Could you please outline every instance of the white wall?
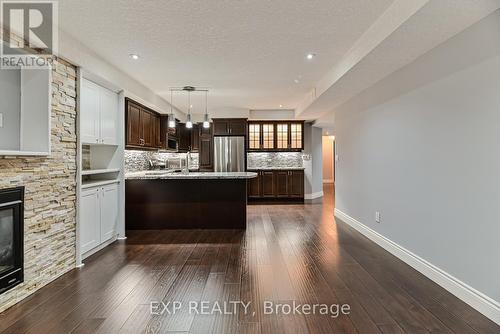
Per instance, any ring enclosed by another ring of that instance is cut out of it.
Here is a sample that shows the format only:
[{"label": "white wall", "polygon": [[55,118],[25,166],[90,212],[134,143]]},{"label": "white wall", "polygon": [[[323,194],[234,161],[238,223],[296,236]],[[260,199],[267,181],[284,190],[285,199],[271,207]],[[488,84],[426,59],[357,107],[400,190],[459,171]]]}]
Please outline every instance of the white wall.
[{"label": "white wall", "polygon": [[[337,165],[336,194],[336,207],[340,210],[494,300],[499,306],[500,296],[500,153],[500,40],[498,36],[500,17],[498,12],[449,41],[365,93],[366,101],[350,104],[348,112],[336,118],[335,131],[339,161]],[[369,99],[376,99],[377,92],[385,92],[383,104],[363,109]],[[382,221],[379,225],[374,222],[375,211],[381,211]],[[389,92],[400,92],[399,96],[390,96]]]},{"label": "white wall", "polygon": [[21,87],[22,91],[21,110],[21,126],[20,131],[21,145],[20,149],[23,151],[40,152],[48,152],[50,145],[50,125],[49,117],[51,86],[51,71],[47,69],[26,69],[21,71]]},{"label": "white wall", "polygon": [[306,123],[304,129],[304,156],[308,157],[302,162],[305,169],[305,185],[304,189],[305,193],[305,199],[311,199],[323,196],[323,175],[322,136],[322,129],[313,126],[309,123]]},{"label": "white wall", "polygon": [[0,69],[0,112],[3,118],[3,125],[0,129],[0,150],[20,150],[20,121],[21,99],[21,70],[12,70]]},{"label": "white wall", "polygon": [[334,169],[333,159],[334,143],[333,139],[329,136],[322,136],[322,144],[323,166],[323,183],[333,183],[333,177]]}]

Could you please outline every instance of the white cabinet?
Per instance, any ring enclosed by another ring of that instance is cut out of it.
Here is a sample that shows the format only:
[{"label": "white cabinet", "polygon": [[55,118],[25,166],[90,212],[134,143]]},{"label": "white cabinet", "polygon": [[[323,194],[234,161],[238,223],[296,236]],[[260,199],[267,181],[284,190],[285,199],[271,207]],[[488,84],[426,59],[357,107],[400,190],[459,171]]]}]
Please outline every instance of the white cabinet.
[{"label": "white cabinet", "polygon": [[89,251],[112,238],[116,233],[118,214],[119,197],[118,190],[118,185],[115,183],[102,186],[83,189],[80,204],[80,243],[81,253],[83,254]]},{"label": "white cabinet", "polygon": [[117,222],[118,216],[118,188],[116,184],[110,184],[112,185],[103,186],[101,190],[100,202],[101,206],[100,211],[100,223],[101,221],[100,229],[101,243],[106,241],[112,238],[116,233]]},{"label": "white cabinet", "polygon": [[117,136],[118,132],[118,95],[112,91],[83,78],[80,93],[81,108],[80,109],[80,135],[82,143],[93,144],[99,144],[118,145],[118,140]]},{"label": "white cabinet", "polygon": [[100,222],[99,199],[98,194],[100,188],[90,188],[82,191],[82,195],[80,201],[80,208],[81,212],[80,217],[80,242],[81,252],[84,253],[99,245],[100,243]]},{"label": "white cabinet", "polygon": [[107,89],[103,88],[100,91],[100,139],[103,144],[116,145],[118,142],[117,138],[118,118],[118,98],[117,94]]},{"label": "white cabinet", "polygon": [[87,143],[99,143],[99,86],[87,80],[82,80],[81,95],[80,102],[81,100],[80,115],[80,133],[81,141]]}]

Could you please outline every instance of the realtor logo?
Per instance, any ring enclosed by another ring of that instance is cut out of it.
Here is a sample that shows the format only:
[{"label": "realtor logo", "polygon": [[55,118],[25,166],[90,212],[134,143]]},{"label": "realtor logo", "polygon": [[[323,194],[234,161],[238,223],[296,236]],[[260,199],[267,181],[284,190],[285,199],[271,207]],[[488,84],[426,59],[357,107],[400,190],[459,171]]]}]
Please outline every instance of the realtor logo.
[{"label": "realtor logo", "polygon": [[1,45],[2,67],[19,66],[36,66],[40,67],[44,61],[48,61],[47,56],[51,56],[57,52],[57,3],[52,1],[26,1],[5,0],[1,1],[1,11],[3,38]]}]

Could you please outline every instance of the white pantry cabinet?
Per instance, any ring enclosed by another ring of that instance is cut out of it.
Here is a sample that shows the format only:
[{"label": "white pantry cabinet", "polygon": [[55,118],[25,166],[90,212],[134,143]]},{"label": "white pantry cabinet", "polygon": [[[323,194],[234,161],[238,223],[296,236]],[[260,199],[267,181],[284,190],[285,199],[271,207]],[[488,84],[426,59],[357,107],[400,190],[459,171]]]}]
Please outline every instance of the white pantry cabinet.
[{"label": "white pantry cabinet", "polygon": [[93,82],[86,79],[82,79],[82,84],[80,92],[81,96],[80,99],[81,103],[80,114],[80,136],[82,144],[97,144],[118,145],[118,94]]},{"label": "white pantry cabinet", "polygon": [[80,201],[81,218],[80,221],[80,237],[81,253],[83,254],[95,248],[115,236],[116,232],[118,216],[119,196],[117,183],[83,189]]}]

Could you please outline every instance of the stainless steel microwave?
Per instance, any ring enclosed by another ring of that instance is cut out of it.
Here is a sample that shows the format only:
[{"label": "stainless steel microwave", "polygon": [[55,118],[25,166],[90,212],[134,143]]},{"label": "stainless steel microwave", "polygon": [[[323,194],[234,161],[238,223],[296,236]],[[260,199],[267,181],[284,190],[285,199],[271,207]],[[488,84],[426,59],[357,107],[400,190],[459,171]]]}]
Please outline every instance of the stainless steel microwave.
[{"label": "stainless steel microwave", "polygon": [[178,142],[177,138],[172,135],[167,133],[166,136],[166,150],[172,152],[178,152]]}]

